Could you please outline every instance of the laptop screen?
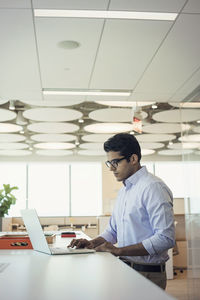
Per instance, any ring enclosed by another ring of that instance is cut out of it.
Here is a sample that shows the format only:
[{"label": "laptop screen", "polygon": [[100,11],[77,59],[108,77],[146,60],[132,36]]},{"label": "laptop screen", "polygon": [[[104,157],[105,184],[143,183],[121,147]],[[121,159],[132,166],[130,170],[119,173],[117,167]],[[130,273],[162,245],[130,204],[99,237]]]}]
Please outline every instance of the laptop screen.
[{"label": "laptop screen", "polygon": [[37,213],[35,209],[24,209],[26,210],[21,210],[21,214],[25,225],[34,250],[42,252],[49,254],[51,254],[51,252],[50,250],[43,231],[38,217]]}]

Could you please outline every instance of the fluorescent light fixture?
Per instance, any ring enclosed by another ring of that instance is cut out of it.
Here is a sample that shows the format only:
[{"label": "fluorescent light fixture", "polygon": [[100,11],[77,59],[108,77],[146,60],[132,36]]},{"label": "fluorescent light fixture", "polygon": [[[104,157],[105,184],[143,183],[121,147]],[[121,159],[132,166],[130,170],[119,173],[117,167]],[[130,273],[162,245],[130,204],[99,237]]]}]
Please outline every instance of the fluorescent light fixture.
[{"label": "fluorescent light fixture", "polygon": [[35,9],[34,12],[35,17],[58,17],[79,18],[92,18],[113,19],[132,19],[153,20],[158,20],[173,21],[177,18],[177,13],[168,13],[152,12],[148,12],[126,11],[113,11],[81,10],[64,10],[44,9]]},{"label": "fluorescent light fixture", "polygon": [[125,97],[130,96],[131,92],[129,91],[104,91],[86,90],[57,90],[43,89],[43,94],[46,95],[64,95],[85,96],[123,96]]}]

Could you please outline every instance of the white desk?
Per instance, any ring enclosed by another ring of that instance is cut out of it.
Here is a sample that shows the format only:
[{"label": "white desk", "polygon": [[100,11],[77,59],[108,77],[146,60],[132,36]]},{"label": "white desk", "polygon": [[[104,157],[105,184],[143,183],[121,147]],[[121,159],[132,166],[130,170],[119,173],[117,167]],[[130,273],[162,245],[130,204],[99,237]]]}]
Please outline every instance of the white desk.
[{"label": "white desk", "polygon": [[[152,300],[165,300],[174,299],[148,280],[146,279],[137,272],[109,253],[102,253],[70,255],[58,255],[52,256],[30,250],[0,250],[0,263],[9,263],[8,267],[0,273],[0,298],[3,300],[68,300],[134,300]],[[62,243],[68,244],[69,239],[62,239]]]}]

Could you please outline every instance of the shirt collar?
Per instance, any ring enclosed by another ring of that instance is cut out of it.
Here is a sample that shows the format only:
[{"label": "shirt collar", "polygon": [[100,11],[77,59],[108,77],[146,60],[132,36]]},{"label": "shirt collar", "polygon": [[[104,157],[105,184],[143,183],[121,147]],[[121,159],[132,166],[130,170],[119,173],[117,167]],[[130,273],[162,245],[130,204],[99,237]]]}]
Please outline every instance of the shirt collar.
[{"label": "shirt collar", "polygon": [[138,171],[129,177],[123,182],[124,186],[128,189],[129,188],[133,185],[137,185],[136,184],[141,177],[145,174],[147,174],[147,171],[146,166],[142,166]]}]

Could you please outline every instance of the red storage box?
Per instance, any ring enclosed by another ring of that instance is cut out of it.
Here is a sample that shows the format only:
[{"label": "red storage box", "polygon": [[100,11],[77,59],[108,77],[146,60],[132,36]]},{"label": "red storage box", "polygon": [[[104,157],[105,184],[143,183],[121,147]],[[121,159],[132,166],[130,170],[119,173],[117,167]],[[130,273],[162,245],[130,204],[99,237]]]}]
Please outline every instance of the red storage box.
[{"label": "red storage box", "polygon": [[33,249],[32,245],[28,236],[22,235],[3,235],[5,236],[0,236],[0,249]]}]

